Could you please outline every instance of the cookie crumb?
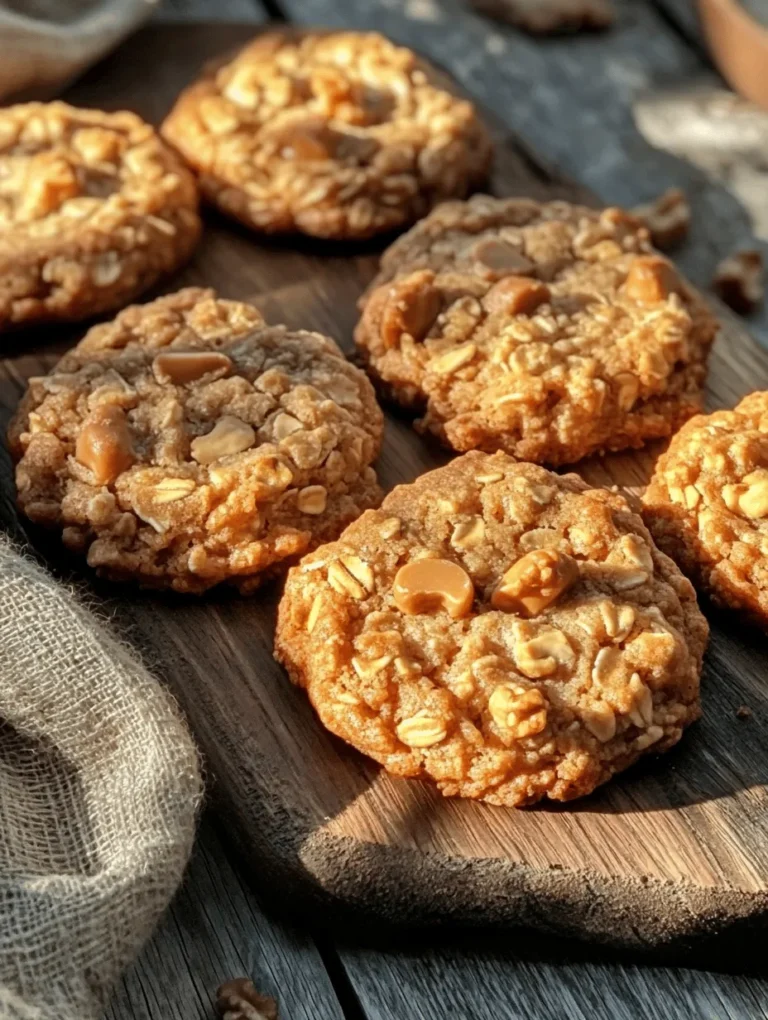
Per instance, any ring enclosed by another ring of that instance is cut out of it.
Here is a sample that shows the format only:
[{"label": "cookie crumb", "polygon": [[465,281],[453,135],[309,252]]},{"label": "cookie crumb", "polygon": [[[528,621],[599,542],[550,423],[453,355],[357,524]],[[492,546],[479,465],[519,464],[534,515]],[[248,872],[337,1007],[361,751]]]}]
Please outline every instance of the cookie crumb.
[{"label": "cookie crumb", "polygon": [[691,217],[691,212],[687,197],[681,188],[670,188],[650,202],[634,207],[630,212],[643,222],[649,230],[654,246],[666,250],[681,244],[688,236]]},{"label": "cookie crumb", "polygon": [[223,1020],[277,1020],[278,1016],[277,1003],[273,998],[263,995],[257,991],[252,981],[247,978],[238,978],[227,981],[218,987],[216,994],[216,1008]]},{"label": "cookie crumb", "polygon": [[762,253],[756,249],[736,251],[720,262],[715,271],[712,282],[712,288],[722,301],[738,314],[747,315],[754,311],[764,301],[764,266]]},{"label": "cookie crumb", "polygon": [[752,714],[752,710],[748,706],[744,705],[740,705],[736,710],[735,714],[738,719],[745,720],[751,718]]}]

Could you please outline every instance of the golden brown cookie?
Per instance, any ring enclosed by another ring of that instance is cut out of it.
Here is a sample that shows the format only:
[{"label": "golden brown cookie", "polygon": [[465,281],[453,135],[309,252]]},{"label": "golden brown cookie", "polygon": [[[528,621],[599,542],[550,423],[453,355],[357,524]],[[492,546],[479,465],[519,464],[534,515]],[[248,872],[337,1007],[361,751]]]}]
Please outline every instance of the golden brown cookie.
[{"label": "golden brown cookie", "polygon": [[417,425],[457,451],[502,449],[522,459],[556,465],[574,462],[594,452],[640,446],[649,439],[667,436],[698,409],[708,353],[717,325],[701,299],[670,264],[649,247],[646,230],[635,219],[615,208],[600,212],[566,203],[475,196],[467,202],[445,203],[385,251],[379,274],[363,299],[356,340],[370,373],[388,397],[423,416]]},{"label": "golden brown cookie", "polygon": [[675,435],[667,451],[658,460],[653,477],[644,497],[644,516],[659,545],[699,587],[722,605],[746,611],[764,626],[768,625],[768,392],[755,392],[741,401],[734,410],[723,410],[693,418]]},{"label": "golden brown cookie", "polygon": [[366,375],[346,361],[335,343],[322,335],[267,325],[256,310],[240,303],[215,300],[209,292],[192,290],[124,311],[111,326],[100,326],[47,376],[30,380],[27,394],[9,430],[20,509],[35,523],[61,530],[65,546],[87,555],[88,563],[105,577],[197,593],[225,580],[247,591],[319,542],[331,540],[365,509],[378,504],[381,494],[371,465],[381,444],[382,417]]},{"label": "golden brown cookie", "polygon": [[658,552],[642,522],[620,495],[589,487],[575,475],[558,476],[538,466],[514,462],[508,455],[472,452],[389,493],[379,510],[366,512],[333,543],[316,550],[290,571],[279,613],[275,652],[295,683],[305,687],[323,725],[398,776],[429,778],[444,793],[512,807],[546,798],[565,800],[584,795],[647,752],[666,751],[699,714],[699,674],[708,631],[691,586],[668,557]]},{"label": "golden brown cookie", "polygon": [[121,306],[176,269],[191,255],[200,235],[197,188],[190,172],[148,124],[130,112],[109,113],[75,108],[61,102],[23,104],[0,110],[0,330],[45,321],[84,319]]},{"label": "golden brown cookie", "polygon": [[223,211],[256,230],[270,233],[295,231],[326,238],[362,238],[410,224],[442,199],[464,196],[484,180],[490,162],[491,142],[471,103],[454,97],[442,88],[433,70],[409,51],[374,33],[298,31],[286,29],[267,32],[256,38],[231,61],[210,71],[183,92],[161,129],[199,174],[203,194]]}]

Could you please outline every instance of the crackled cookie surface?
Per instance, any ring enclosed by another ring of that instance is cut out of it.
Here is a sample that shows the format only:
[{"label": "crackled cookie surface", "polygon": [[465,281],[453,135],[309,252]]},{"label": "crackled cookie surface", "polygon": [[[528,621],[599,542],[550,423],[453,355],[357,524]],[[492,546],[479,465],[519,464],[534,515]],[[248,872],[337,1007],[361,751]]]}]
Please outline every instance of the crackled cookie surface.
[{"label": "crackled cookie surface", "polygon": [[434,72],[411,52],[374,33],[336,32],[298,32],[286,30],[264,33],[243,49],[231,62],[210,71],[184,92],[162,127],[163,132],[198,172],[204,194],[225,212],[257,230],[268,232],[299,232],[327,238],[361,238],[409,224],[446,197],[463,197],[483,181],[490,161],[490,140],[472,105],[441,89]]},{"label": "crackled cookie surface", "polygon": [[647,752],[666,751],[699,714],[699,674],[708,631],[690,583],[653,544],[641,520],[619,495],[590,488],[575,475],[560,476],[503,455],[472,452],[388,494],[379,510],[367,512],[332,543],[319,548],[290,571],[279,612],[276,651],[294,681],[305,687],[324,726],[399,776],[429,778],[443,792],[512,807],[547,798],[564,800],[584,795]]},{"label": "crackled cookie surface", "polygon": [[638,447],[651,438],[667,436],[700,407],[700,393],[716,323],[698,296],[667,261],[652,251],[640,222],[615,208],[599,212],[561,202],[541,204],[525,199],[476,198],[442,205],[391,246],[382,258],[380,272],[364,297],[355,339],[371,374],[388,396],[422,416],[417,425],[458,451],[502,449],[522,459],[552,464],[571,463],[595,451]]},{"label": "crackled cookie surface", "polygon": [[41,321],[83,319],[120,306],[148,288],[189,258],[200,234],[197,188],[191,173],[149,125],[130,112],[111,113],[75,108],[61,102],[21,104],[0,110],[0,330]]},{"label": "crackled cookie surface", "polygon": [[366,375],[346,361],[334,342],[322,335],[266,325],[256,309],[234,302],[217,301],[206,291],[187,291],[122,313],[114,325],[95,327],[89,358],[82,349],[68,354],[50,375],[30,380],[28,392],[9,431],[20,508],[33,522],[61,530],[66,547],[87,554],[88,564],[109,578],[196,592],[228,579],[246,591],[318,542],[330,540],[365,509],[377,504],[381,496],[371,464],[381,443],[382,417]]},{"label": "crackled cookie surface", "polygon": [[735,409],[694,417],[673,439],[667,452],[659,458],[654,475],[644,497],[644,515],[660,547],[702,588],[723,605],[747,611],[764,625],[768,625],[768,392],[755,392],[741,401]]}]

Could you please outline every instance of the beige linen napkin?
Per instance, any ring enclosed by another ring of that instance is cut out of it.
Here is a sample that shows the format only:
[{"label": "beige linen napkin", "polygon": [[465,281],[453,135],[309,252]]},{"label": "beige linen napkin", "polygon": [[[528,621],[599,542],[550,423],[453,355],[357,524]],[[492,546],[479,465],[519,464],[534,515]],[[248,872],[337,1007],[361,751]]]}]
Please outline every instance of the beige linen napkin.
[{"label": "beige linen napkin", "polygon": [[151,13],[157,0],[0,0],[0,98],[62,84],[106,53],[123,37]]},{"label": "beige linen napkin", "polygon": [[12,1020],[95,1020],[104,1010],[113,983],[155,925],[178,884],[191,849],[201,789],[197,752],[172,699],[149,673],[70,592],[19,551],[0,532],[0,1018]]}]

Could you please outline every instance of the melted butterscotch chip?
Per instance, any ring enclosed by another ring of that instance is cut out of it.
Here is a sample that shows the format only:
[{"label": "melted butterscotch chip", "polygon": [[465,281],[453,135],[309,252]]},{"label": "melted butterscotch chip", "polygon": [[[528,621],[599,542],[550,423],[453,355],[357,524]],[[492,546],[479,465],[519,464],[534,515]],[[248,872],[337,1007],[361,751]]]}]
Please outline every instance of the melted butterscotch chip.
[{"label": "melted butterscotch chip", "polygon": [[474,596],[474,590],[471,579],[459,565],[449,560],[427,558],[409,563],[401,567],[394,579],[393,594],[395,603],[402,612],[409,614],[434,613],[443,610],[456,619],[465,616],[471,607]]},{"label": "melted butterscotch chip", "polygon": [[642,304],[655,305],[680,291],[681,283],[677,273],[668,261],[659,256],[637,257],[631,262],[625,285],[625,290],[627,297]]},{"label": "melted butterscotch chip", "polygon": [[700,406],[706,361],[717,323],[701,299],[668,262],[652,252],[644,225],[618,208],[599,211],[563,203],[475,196],[467,202],[445,203],[395,242],[382,256],[379,274],[363,298],[355,339],[369,372],[387,396],[421,415],[415,425],[457,451],[502,449],[521,459],[550,464],[572,463],[594,452],[640,446],[646,441],[672,434]]},{"label": "melted butterscotch chip", "polygon": [[135,461],[131,436],[125,413],[120,406],[111,404],[101,405],[85,419],[77,437],[75,452],[76,459],[91,471],[96,485],[102,485],[112,481],[121,473],[129,468]]},{"label": "melted butterscotch chip", "polygon": [[530,804],[543,797],[565,800],[584,795],[647,752],[666,751],[699,715],[699,674],[708,631],[690,584],[654,545],[642,522],[619,494],[590,488],[575,475],[557,475],[506,456],[472,452],[389,493],[380,509],[362,514],[337,540],[316,550],[290,571],[278,615],[275,652],[295,682],[306,689],[323,725],[398,776],[419,777],[435,784],[445,795],[469,797],[507,806]]},{"label": "melted butterscotch chip", "polygon": [[658,459],[655,472],[644,498],[646,519],[660,547],[671,556],[701,589],[723,605],[745,611],[764,625],[768,625],[768,392],[756,392],[743,399],[733,410],[723,410],[691,419],[674,438],[667,452]]},{"label": "melted butterscotch chip", "polygon": [[0,330],[34,322],[83,319],[124,305],[183,263],[191,254],[200,235],[197,188],[193,176],[174,151],[163,142],[152,128],[133,113],[78,109],[61,102],[20,104],[0,110],[0,307]]},{"label": "melted butterscotch chip", "polygon": [[[32,521],[60,529],[66,546],[87,555],[88,563],[107,578],[196,593],[227,580],[248,591],[319,542],[331,540],[348,523],[381,498],[371,463],[378,452],[383,419],[365,374],[347,362],[333,341],[318,334],[267,325],[254,307],[217,299],[211,291],[191,289],[122,312],[114,322],[94,327],[48,376],[33,379],[9,430],[20,507]],[[350,582],[365,574],[351,561]]]},{"label": "melted butterscotch chip", "polygon": [[374,33],[279,30],[262,33],[231,60],[206,73],[182,93],[161,130],[197,171],[206,197],[224,211],[259,232],[301,232],[319,237],[362,238],[409,225],[442,200],[467,195],[485,179],[491,156],[491,141],[472,104],[445,91],[433,69],[412,52]]}]

